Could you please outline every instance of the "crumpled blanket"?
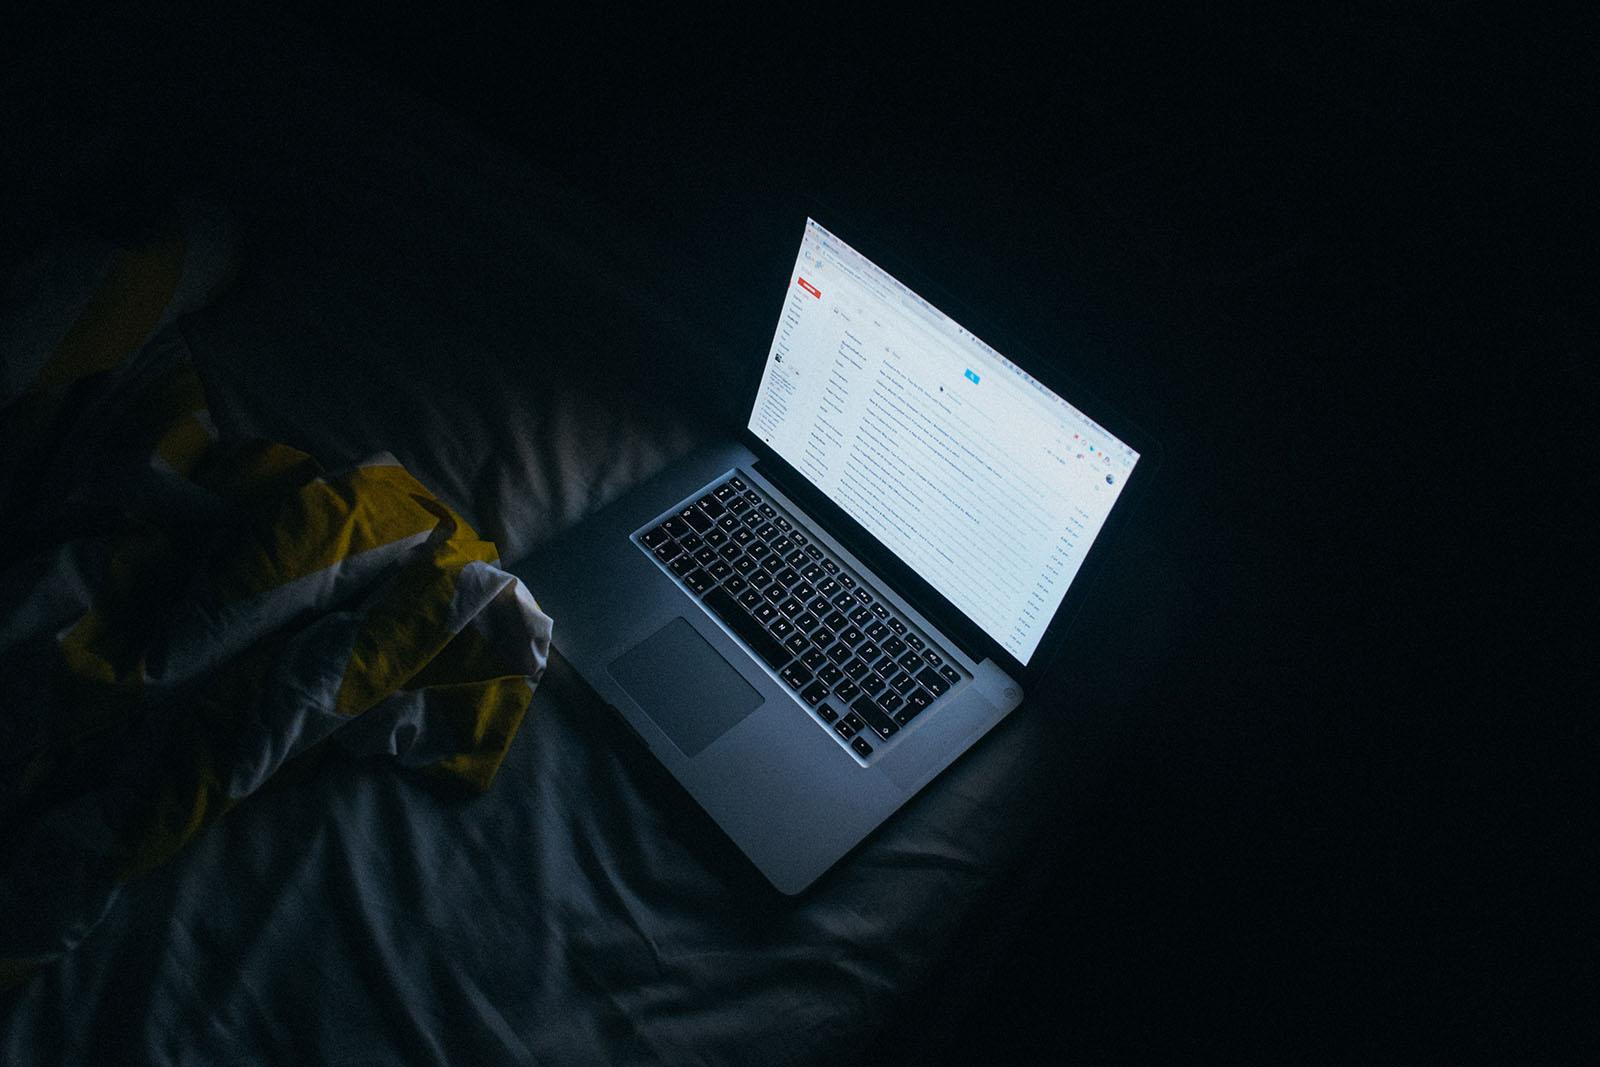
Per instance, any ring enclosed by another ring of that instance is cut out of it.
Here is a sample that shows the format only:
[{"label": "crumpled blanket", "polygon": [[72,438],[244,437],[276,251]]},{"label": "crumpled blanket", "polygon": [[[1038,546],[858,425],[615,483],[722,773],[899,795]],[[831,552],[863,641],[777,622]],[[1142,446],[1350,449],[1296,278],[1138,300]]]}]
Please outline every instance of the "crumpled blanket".
[{"label": "crumpled blanket", "polygon": [[184,274],[196,257],[190,224],[125,250],[83,241],[52,246],[17,276],[0,311],[0,672],[0,990],[14,986],[79,943],[114,904],[120,886],[159,865],[254,791],[310,773],[332,751],[382,757],[468,791],[487,789],[522,720],[547,659],[552,625],[524,586],[498,566],[496,549],[386,454],[335,472],[285,444],[219,441],[207,413],[204,387],[172,322],[196,297]]}]

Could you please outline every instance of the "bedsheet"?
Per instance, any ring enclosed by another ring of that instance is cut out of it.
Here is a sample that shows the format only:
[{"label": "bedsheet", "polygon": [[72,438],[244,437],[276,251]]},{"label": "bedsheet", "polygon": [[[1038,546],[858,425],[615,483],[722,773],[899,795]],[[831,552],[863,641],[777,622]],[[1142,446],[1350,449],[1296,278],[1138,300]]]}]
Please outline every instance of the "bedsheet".
[{"label": "bedsheet", "polygon": [[[329,745],[312,773],[279,777],[120,891],[72,950],[0,998],[0,1056],[13,1062],[288,1063],[850,1062],[917,992],[988,890],[1020,867],[1061,775],[1064,738],[1046,695],[1012,716],[809,893],[792,900],[774,892],[564,665],[555,618],[547,666],[487,790],[475,796],[420,786],[416,776]],[[509,563],[695,444],[718,416],[702,385],[731,375],[728,335],[714,303],[671,299],[658,285],[664,254],[689,278],[688,250],[655,248],[583,197],[420,99],[393,88],[277,16],[184,7],[181,18],[149,25],[150,12],[126,12],[21,73],[23,88],[67,79],[74,89],[20,94],[8,201],[56,218],[102,199],[134,170],[140,195],[225,205],[233,256],[214,256],[225,290],[184,305],[164,335],[195,370],[217,442],[272,441],[306,455],[321,479],[387,454],[455,516]],[[522,624],[541,625],[516,592]],[[1096,698],[1095,678],[1078,679],[1078,692]]]}]

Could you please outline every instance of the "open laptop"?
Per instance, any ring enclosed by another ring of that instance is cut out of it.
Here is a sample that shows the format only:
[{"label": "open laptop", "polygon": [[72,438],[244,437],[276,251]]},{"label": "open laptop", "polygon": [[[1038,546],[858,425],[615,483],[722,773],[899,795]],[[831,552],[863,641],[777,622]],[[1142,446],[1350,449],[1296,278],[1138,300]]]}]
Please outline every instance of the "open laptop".
[{"label": "open laptop", "polygon": [[1151,464],[1135,432],[1057,392],[918,293],[838,235],[807,218],[743,437],[703,449],[622,498],[516,569],[555,621],[558,649],[778,890],[791,894],[805,889],[1021,703],[1062,635],[1080,590],[1084,564]]}]

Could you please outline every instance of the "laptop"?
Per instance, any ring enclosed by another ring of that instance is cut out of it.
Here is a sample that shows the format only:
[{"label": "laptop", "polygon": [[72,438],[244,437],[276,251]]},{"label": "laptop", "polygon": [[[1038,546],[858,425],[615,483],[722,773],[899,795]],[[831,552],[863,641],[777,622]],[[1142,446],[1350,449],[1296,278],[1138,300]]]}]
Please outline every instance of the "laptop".
[{"label": "laptop", "polygon": [[707,446],[611,504],[516,569],[554,620],[558,650],[770,882],[786,895],[805,890],[1019,705],[1058,645],[1083,588],[1085,571],[1150,468],[1149,444],[1075,389],[1064,394],[929,300],[930,283],[908,284],[909,267],[889,269],[816,220],[807,217],[741,437]]}]

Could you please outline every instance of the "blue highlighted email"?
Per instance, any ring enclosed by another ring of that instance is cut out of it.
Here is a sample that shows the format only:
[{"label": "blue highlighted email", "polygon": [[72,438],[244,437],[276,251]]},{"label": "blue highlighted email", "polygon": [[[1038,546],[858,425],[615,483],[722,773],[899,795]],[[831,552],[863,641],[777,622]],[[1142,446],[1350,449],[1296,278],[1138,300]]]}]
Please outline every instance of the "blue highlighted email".
[{"label": "blue highlighted email", "polygon": [[979,383],[979,376],[972,370],[968,368],[965,372],[965,377],[975,384]]}]

